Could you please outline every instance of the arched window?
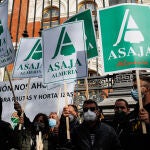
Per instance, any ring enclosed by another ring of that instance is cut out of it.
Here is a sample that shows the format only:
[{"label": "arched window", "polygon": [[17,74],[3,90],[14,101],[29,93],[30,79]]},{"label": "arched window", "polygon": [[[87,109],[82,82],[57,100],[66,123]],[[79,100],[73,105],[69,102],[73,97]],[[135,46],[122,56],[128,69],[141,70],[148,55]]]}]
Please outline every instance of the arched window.
[{"label": "arched window", "polygon": [[44,10],[43,15],[43,28],[47,28],[55,26],[59,24],[59,20],[58,22],[59,16],[59,8],[55,6],[51,6],[53,7],[50,6],[48,8],[47,6]]},{"label": "arched window", "polygon": [[88,1],[83,1],[79,3],[78,8],[79,12],[81,12],[85,10],[86,9],[91,9],[93,15],[96,15],[96,11],[98,7],[96,3],[92,0],[86,0]]}]

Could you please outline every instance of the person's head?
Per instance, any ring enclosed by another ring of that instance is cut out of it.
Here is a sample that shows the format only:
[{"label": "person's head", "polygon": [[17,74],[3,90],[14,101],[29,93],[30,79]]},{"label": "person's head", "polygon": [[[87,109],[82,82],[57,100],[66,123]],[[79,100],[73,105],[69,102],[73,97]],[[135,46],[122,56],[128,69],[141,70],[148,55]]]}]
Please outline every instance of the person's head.
[{"label": "person's head", "polygon": [[33,130],[37,131],[35,132],[42,131],[44,133],[48,132],[49,130],[49,126],[48,119],[47,115],[42,113],[38,113],[33,120],[33,124],[34,128]]},{"label": "person's head", "polygon": [[70,104],[68,105],[70,114],[69,117],[70,121],[72,121],[78,117],[78,110],[76,105]]},{"label": "person's head", "polygon": [[52,112],[50,113],[48,118],[57,119],[58,117],[57,112]]},{"label": "person's head", "polygon": [[130,110],[128,102],[124,99],[120,99],[122,98],[118,99],[115,101],[114,111],[116,112],[117,111],[122,111],[128,114],[130,111]]},{"label": "person's head", "polygon": [[55,127],[58,122],[59,116],[58,118],[57,112],[52,112],[50,113],[48,119],[49,117],[49,125],[51,128]]},{"label": "person's head", "polygon": [[[140,84],[141,92],[143,103],[143,105],[145,105],[149,103],[150,103],[150,76],[142,75],[139,76],[140,80]],[[134,100],[135,99],[137,102],[139,100],[137,86],[137,82],[135,77],[133,80],[133,88],[131,92],[131,94]]]},{"label": "person's head", "polygon": [[130,109],[128,103],[125,99],[119,98],[121,99],[117,99],[115,102],[114,109],[115,116],[114,114],[114,120],[119,123],[124,123],[126,121],[127,117],[128,113],[129,115]]},{"label": "person's head", "polygon": [[83,117],[85,122],[93,122],[97,121],[100,117],[100,113],[98,105],[94,100],[88,99],[90,100],[85,100],[83,104]]}]

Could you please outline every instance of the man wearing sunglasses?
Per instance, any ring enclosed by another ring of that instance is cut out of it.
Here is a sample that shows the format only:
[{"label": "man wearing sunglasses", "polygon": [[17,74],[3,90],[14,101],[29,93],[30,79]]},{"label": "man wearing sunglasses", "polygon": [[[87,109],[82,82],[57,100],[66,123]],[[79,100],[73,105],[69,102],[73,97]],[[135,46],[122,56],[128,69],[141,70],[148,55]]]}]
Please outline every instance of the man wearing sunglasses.
[{"label": "man wearing sunglasses", "polygon": [[78,127],[74,128],[74,130],[72,136],[72,141],[75,147],[75,149],[84,150],[119,150],[123,149],[121,147],[120,142],[114,129],[110,126],[100,121],[100,112],[98,108],[98,104],[93,100],[89,100],[91,99],[84,101],[83,108],[83,122]]}]

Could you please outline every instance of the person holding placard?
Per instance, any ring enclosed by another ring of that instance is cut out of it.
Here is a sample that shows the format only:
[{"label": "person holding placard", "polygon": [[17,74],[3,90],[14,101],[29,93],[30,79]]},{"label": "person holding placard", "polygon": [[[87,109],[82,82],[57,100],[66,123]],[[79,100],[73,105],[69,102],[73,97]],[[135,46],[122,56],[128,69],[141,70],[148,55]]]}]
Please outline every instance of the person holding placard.
[{"label": "person holding placard", "polygon": [[[72,146],[71,140],[71,136],[73,129],[77,127],[78,125],[79,127],[78,111],[77,107],[75,106],[77,105],[71,104],[68,105],[63,108],[62,114],[60,119],[59,134],[59,141],[60,147],[65,147],[70,149],[74,148]],[[69,135],[70,137],[68,138],[67,130],[67,126],[68,126],[66,121],[66,117],[69,117]]]},{"label": "person holding placard", "polygon": [[[135,122],[134,132],[140,133],[142,132],[141,123],[140,123],[141,121],[145,123],[146,125],[147,133],[150,134],[150,76],[142,75],[139,76],[140,82],[139,80],[140,84],[141,92],[143,107],[139,109],[139,105],[137,102],[137,104],[134,111],[130,113],[130,118],[135,118],[134,121],[135,119],[134,123]],[[132,96],[134,100],[138,102],[139,98],[137,87],[137,81],[135,77],[133,80],[133,89],[131,91],[131,96]]]},{"label": "person holding placard", "polygon": [[[15,129],[15,133],[17,141],[16,149],[27,150],[36,150],[34,149],[43,150],[55,150],[55,145],[52,140],[51,137],[49,129],[49,124],[47,115],[42,113],[38,113],[34,118],[32,123],[24,114],[23,118],[21,115],[20,118],[19,124],[23,124],[22,125],[23,128],[21,130],[17,130],[20,129],[16,127]],[[29,121],[25,123],[26,120],[28,120]]]},{"label": "person holding placard", "polygon": [[[129,113],[127,117],[128,117],[128,123],[125,127],[125,129],[126,131],[122,133],[120,137],[119,137],[121,142],[124,149],[125,150],[129,150],[133,149],[140,150],[144,148],[144,150],[148,150],[144,147],[148,147],[149,143],[150,135],[150,77],[146,75],[142,75],[142,73],[139,77],[139,81],[141,90],[142,103],[143,107],[140,107],[139,102],[139,96],[137,83],[137,79],[135,76],[133,79],[133,87],[131,91],[131,95],[136,102],[137,100],[137,103],[134,108],[134,110]],[[143,128],[145,132],[146,131],[144,134],[143,130]],[[144,125],[146,126],[141,126]]]}]

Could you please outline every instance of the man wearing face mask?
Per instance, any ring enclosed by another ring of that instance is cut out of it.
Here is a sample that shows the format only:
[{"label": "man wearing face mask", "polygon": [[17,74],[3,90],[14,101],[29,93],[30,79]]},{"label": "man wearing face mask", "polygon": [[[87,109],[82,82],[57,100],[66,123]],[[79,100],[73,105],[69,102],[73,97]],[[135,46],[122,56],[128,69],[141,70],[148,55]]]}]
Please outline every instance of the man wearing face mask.
[{"label": "man wearing face mask", "polygon": [[138,94],[136,78],[133,79],[133,89],[131,91],[131,95],[133,98],[133,99],[137,101],[137,104],[134,111],[131,113],[130,118],[132,118],[133,122],[134,128],[134,132],[140,133],[142,132],[141,125],[141,121],[145,122],[147,129],[147,133],[150,134],[150,76],[142,75],[140,75],[140,84],[142,99],[143,104],[143,108],[139,110],[138,98],[139,100]]},{"label": "man wearing face mask", "polygon": [[79,127],[74,128],[72,135],[72,141],[75,147],[75,149],[84,150],[122,150],[120,142],[116,133],[114,129],[110,126],[100,121],[100,111],[99,111],[97,103],[93,100],[89,99],[89,100],[84,101],[83,108],[83,123],[78,126]]},{"label": "man wearing face mask", "polygon": [[[148,148],[147,149],[144,147],[148,147],[149,144],[150,134],[150,77],[147,75],[142,75],[142,73],[139,77],[140,81],[141,95],[142,96],[143,108],[141,109],[139,109],[139,105],[138,100],[139,100],[137,86],[137,82],[135,77],[133,80],[133,88],[131,91],[131,95],[136,102],[137,100],[137,104],[135,106],[134,110],[129,114],[130,128],[131,129],[130,132],[127,132],[126,135],[123,140],[124,140],[125,145],[126,145],[124,149],[127,150],[133,149],[140,150],[144,148],[144,150],[150,149]],[[143,121],[146,127],[146,133],[147,134],[143,133],[141,121],[142,123]]]}]

